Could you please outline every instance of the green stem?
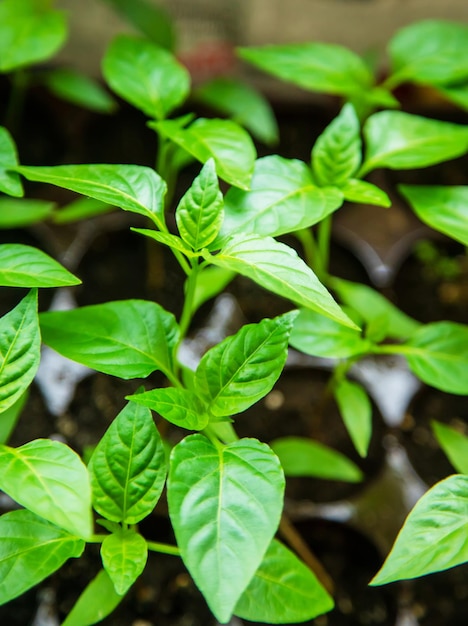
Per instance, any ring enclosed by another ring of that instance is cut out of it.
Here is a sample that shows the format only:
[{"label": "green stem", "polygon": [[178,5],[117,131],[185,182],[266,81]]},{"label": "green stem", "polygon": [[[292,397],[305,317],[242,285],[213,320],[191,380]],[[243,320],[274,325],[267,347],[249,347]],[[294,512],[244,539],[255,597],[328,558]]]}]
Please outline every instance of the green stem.
[{"label": "green stem", "polygon": [[147,541],[147,546],[149,550],[157,552],[176,556],[180,556],[180,551],[178,547],[167,544],[157,542]]},{"label": "green stem", "polygon": [[223,421],[221,422],[215,422],[208,425],[204,430],[205,433],[211,440],[215,439],[221,441],[225,444],[234,443],[239,440],[239,438],[233,427],[232,423],[228,421]]},{"label": "green stem", "polygon": [[183,309],[179,323],[180,335],[180,342],[185,338],[191,323],[193,315],[195,291],[200,267],[197,260],[192,262],[192,266],[185,282],[185,293]]},{"label": "green stem", "polygon": [[331,216],[328,216],[322,220],[318,226],[318,250],[320,259],[321,271],[320,279],[324,280],[328,274],[328,270],[330,250],[332,220]]},{"label": "green stem", "polygon": [[302,246],[306,263],[318,274],[322,269],[318,267],[320,260],[317,245],[313,234],[310,228],[305,228],[294,232],[294,234],[300,242]]},{"label": "green stem", "polygon": [[384,89],[391,91],[401,84],[405,79],[404,75],[400,74],[398,72],[390,75],[384,82],[382,82],[380,86]]}]

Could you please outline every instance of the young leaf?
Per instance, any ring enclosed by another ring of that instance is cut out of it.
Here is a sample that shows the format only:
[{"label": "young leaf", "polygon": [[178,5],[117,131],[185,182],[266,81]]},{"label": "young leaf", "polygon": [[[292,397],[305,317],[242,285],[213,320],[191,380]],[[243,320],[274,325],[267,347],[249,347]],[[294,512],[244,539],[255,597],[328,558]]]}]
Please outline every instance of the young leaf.
[{"label": "young leaf", "polygon": [[291,346],[306,354],[328,358],[347,358],[368,352],[372,345],[370,341],[363,337],[360,331],[354,328],[346,327],[327,317],[309,309],[301,309],[299,315],[296,319],[289,341]]},{"label": "young leaf", "polygon": [[468,205],[468,186],[416,186],[400,185],[399,190],[411,206],[420,219],[434,229],[458,241],[468,247],[468,218],[465,210]]},{"label": "young leaf", "polygon": [[187,437],[172,449],[168,485],[169,512],[183,560],[215,616],[222,624],[229,620],[239,599],[257,570],[279,524],[283,501],[284,479],[278,459],[267,446],[254,439],[243,439],[226,446],[214,446],[204,435],[196,434]]},{"label": "young leaf", "polygon": [[465,24],[441,20],[422,20],[400,29],[390,42],[388,48],[391,61],[392,74],[389,79],[392,84],[396,84],[409,81],[425,84],[442,85],[459,82],[468,78],[468,70],[465,60],[468,55],[468,28]]},{"label": "young leaf", "polygon": [[61,567],[70,558],[80,557],[85,546],[85,542],[52,524],[31,512],[26,510],[15,510],[2,515],[0,519],[0,604],[3,604],[20,595],[46,578]]},{"label": "young leaf", "polygon": [[372,407],[368,396],[363,387],[344,378],[338,382],[334,388],[333,392],[345,425],[356,449],[361,457],[366,457],[372,433]]},{"label": "young leaf", "polygon": [[170,377],[173,369],[173,353],[178,340],[178,328],[174,316],[155,303],[141,300],[127,300],[88,306],[72,310],[40,313],[40,324],[44,342],[52,348],[64,356],[96,370],[126,379],[147,377],[153,371],[160,370]]},{"label": "young leaf", "polygon": [[91,504],[91,494],[87,469],[77,454],[66,445],[57,441],[38,439],[17,448],[0,445],[0,488],[17,502],[29,510],[74,535],[87,539],[92,533]]},{"label": "young leaf", "polygon": [[160,122],[147,124],[153,129],[179,146],[203,164],[211,158],[215,161],[217,174],[220,178],[233,185],[248,190],[252,175],[256,156],[256,151],[251,138],[243,128],[231,120],[211,119],[199,118],[188,127],[184,128],[175,120],[167,120]]},{"label": "young leaf", "polygon": [[67,34],[67,27],[65,14],[48,6],[51,3],[35,0],[4,0],[0,5],[0,72],[6,73],[47,59],[55,54],[64,42]]},{"label": "young leaf", "polygon": [[37,166],[20,166],[15,169],[29,180],[52,184],[93,198],[129,211],[143,215],[155,223],[158,228],[165,231],[164,212],[164,199],[167,189],[166,184],[154,170],[148,167],[135,165],[94,164],[89,165]]},{"label": "young leaf", "polygon": [[136,228],[131,228],[131,230],[154,240],[172,249],[180,252],[189,258],[197,258],[199,255],[194,252],[191,247],[186,244],[180,237],[166,232],[161,232],[154,229]]},{"label": "young leaf", "polygon": [[0,244],[0,285],[12,287],[55,287],[76,285],[82,282],[56,261],[45,253],[34,247],[22,244]]},{"label": "young leaf", "polygon": [[468,474],[468,437],[451,427],[439,422],[433,421],[432,428],[439,444],[457,472],[464,474]]},{"label": "young leaf", "polygon": [[267,99],[250,86],[232,78],[218,77],[196,88],[194,95],[196,99],[233,119],[237,123],[243,126],[257,139],[268,145],[272,145],[278,142],[278,128],[274,113]]},{"label": "young leaf", "polygon": [[237,603],[234,611],[235,615],[247,620],[272,623],[293,623],[306,621],[331,610],[334,605],[333,599],[322,586],[312,571],[287,548],[277,540],[273,540],[268,549],[260,566],[246,589]]},{"label": "young leaf", "polygon": [[10,408],[23,394],[33,380],[40,362],[40,347],[41,339],[37,314],[37,292],[31,291],[15,308],[0,319],[0,413]]},{"label": "young leaf", "polygon": [[410,369],[425,383],[443,391],[450,393],[464,395],[468,394],[468,382],[466,378],[466,373],[468,365],[468,327],[463,325],[451,322],[435,322],[421,327],[411,336],[408,342],[401,346],[401,352],[407,359]]},{"label": "young leaf", "polygon": [[468,127],[444,121],[435,120],[399,111],[382,111],[372,115],[366,122],[363,129],[366,144],[365,159],[359,174],[360,177],[377,168],[402,169],[409,169],[425,167],[439,163],[460,156],[468,151]]},{"label": "young leaf", "polygon": [[187,430],[203,430],[207,425],[209,420],[208,407],[204,405],[196,394],[186,389],[171,388],[160,388],[127,396],[127,399],[141,406],[144,406],[158,413],[168,421]]},{"label": "young leaf", "polygon": [[163,6],[155,5],[148,0],[107,0],[125,19],[146,36],[154,43],[169,50],[173,50],[175,42],[174,21],[168,12]]},{"label": "young leaf", "polygon": [[348,306],[356,311],[363,320],[369,324],[377,318],[381,319],[387,318],[387,329],[386,336],[402,340],[409,338],[422,325],[408,316],[398,309],[388,300],[372,288],[362,284],[349,281],[343,279],[333,278],[331,282],[331,286],[338,295],[341,301]]},{"label": "young leaf", "polygon": [[100,113],[111,113],[115,111],[117,107],[117,103],[98,82],[79,72],[68,68],[52,69],[46,74],[45,81],[48,89],[55,95],[78,106]]},{"label": "young leaf", "polygon": [[160,496],[166,479],[166,466],[164,448],[149,409],[129,402],[114,420],[93,452],[88,466],[90,474],[94,508],[100,514],[110,521],[136,524],[152,512]]},{"label": "young leaf", "polygon": [[466,539],[466,516],[468,508],[468,476],[460,475],[453,475],[436,484],[423,495],[409,514],[383,566],[370,583],[372,585],[379,585],[398,580],[410,579],[450,568],[468,561],[468,545]]},{"label": "young leaf", "polygon": [[190,88],[190,77],[188,72],[176,59],[173,55],[166,50],[149,41],[129,35],[119,35],[111,43],[104,57],[102,66],[104,77],[112,89],[121,97],[142,111],[151,118],[161,120],[167,117],[174,109],[182,104],[188,96]]},{"label": "young leaf", "polygon": [[202,357],[195,374],[195,391],[208,406],[211,413],[216,417],[226,417],[244,411],[268,393],[276,382],[286,362],[289,335],[297,312],[293,311],[272,319],[264,319],[260,323],[245,325],[234,335],[226,339],[212,348]]},{"label": "young leaf", "polygon": [[352,328],[356,328],[355,324],[346,316],[323,285],[319,281],[313,272],[302,260],[292,248],[269,237],[235,235],[227,241],[227,245],[218,254],[207,257],[210,263],[248,277],[256,283],[278,295],[288,299],[300,306],[304,306],[323,314],[344,325]]},{"label": "young leaf", "polygon": [[93,580],[88,585],[78,599],[76,603],[62,624],[62,626],[92,626],[107,617],[118,605],[124,597],[115,591],[114,584],[105,570],[101,570]]},{"label": "young leaf", "polygon": [[366,181],[351,178],[343,184],[340,188],[345,200],[352,202],[363,204],[368,204],[385,207],[386,208],[390,207],[392,203],[388,195],[380,188]]},{"label": "young leaf", "polygon": [[362,159],[361,133],[360,124],[354,108],[351,104],[346,103],[340,113],[326,128],[318,138],[312,150],[311,158],[312,170],[315,179],[320,186],[334,185],[340,187],[356,174]]},{"label": "young leaf", "polygon": [[277,439],[269,443],[271,447],[279,458],[286,476],[313,477],[331,480],[336,480],[354,483],[363,480],[362,472],[355,464],[342,454],[318,442],[305,438],[289,436]]},{"label": "young leaf", "polygon": [[357,92],[367,91],[373,84],[373,76],[363,60],[352,51],[344,47],[332,44],[314,42],[312,43],[299,43],[284,45],[271,45],[259,47],[242,48],[238,49],[238,54],[242,59],[267,72],[281,79],[308,90],[344,96],[349,96]]},{"label": "young leaf", "polygon": [[183,240],[196,251],[208,246],[216,237],[220,229],[223,218],[223,197],[219,187],[214,160],[210,158],[203,167],[200,173],[195,179],[189,189],[182,198],[177,207],[175,215],[177,225]]},{"label": "young leaf", "polygon": [[[9,132],[4,127],[0,126],[0,191],[9,195],[21,198],[24,194],[23,188],[18,173],[9,170],[15,167],[18,163],[16,146]],[[1,30],[0,31],[0,51],[2,46],[1,39],[2,39]],[[0,11],[1,14],[1,6]]]},{"label": "young leaf", "polygon": [[142,572],[146,564],[147,558],[147,545],[145,539],[139,534],[134,531],[130,530],[123,531],[109,535],[104,540],[101,547],[101,555],[104,567],[112,581],[116,592],[120,595],[124,595],[129,589]]},{"label": "young leaf", "polygon": [[21,228],[44,220],[52,215],[55,204],[44,200],[20,198],[0,197],[0,229],[15,228]]},{"label": "young leaf", "polygon": [[343,196],[340,190],[333,188],[320,188],[314,182],[309,167],[302,161],[272,155],[256,160],[250,190],[244,191],[233,187],[227,193],[225,199],[225,217],[221,232],[224,236],[229,236],[236,232],[241,232],[245,235],[252,233],[262,236],[276,236],[314,225],[329,215],[343,204]]}]

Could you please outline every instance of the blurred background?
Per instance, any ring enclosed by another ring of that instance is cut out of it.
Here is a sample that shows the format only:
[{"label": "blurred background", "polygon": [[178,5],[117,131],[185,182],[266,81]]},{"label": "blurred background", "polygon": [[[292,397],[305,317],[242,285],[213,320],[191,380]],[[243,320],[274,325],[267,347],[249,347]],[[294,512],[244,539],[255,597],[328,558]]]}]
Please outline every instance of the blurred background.
[{"label": "blurred background", "polygon": [[[320,41],[336,43],[349,47],[357,52],[381,57],[386,43],[398,28],[420,19],[437,18],[468,21],[468,3],[463,0],[350,0],[149,0],[154,5],[164,7],[175,22],[177,52],[189,66],[194,77],[207,78],[206,74],[224,73],[228,71],[247,71],[233,64],[232,48],[237,45],[253,45],[307,41]],[[71,31],[69,40],[59,59],[94,75],[100,75],[100,59],[110,39],[118,32],[131,31],[132,27],[114,8],[119,5],[119,0],[80,0],[80,11],[76,10],[76,0],[58,0],[57,7],[70,11]]]}]

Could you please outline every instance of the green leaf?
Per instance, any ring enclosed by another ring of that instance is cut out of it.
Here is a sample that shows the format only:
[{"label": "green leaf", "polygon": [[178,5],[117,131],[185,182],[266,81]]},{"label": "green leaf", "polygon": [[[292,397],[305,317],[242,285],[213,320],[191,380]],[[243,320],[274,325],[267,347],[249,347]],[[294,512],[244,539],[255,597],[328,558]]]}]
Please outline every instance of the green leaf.
[{"label": "green leaf", "polygon": [[135,228],[131,228],[132,231],[141,234],[167,246],[174,250],[181,252],[186,256],[190,258],[196,258],[200,255],[197,254],[179,237],[166,232],[161,232],[153,229]]},{"label": "green leaf", "polygon": [[331,286],[338,295],[341,301],[356,311],[363,320],[369,324],[378,318],[381,324],[383,318],[387,318],[387,329],[386,336],[403,340],[409,338],[417,329],[421,327],[421,324],[408,316],[398,309],[387,299],[371,287],[361,284],[337,278],[331,279]]},{"label": "green leaf", "polygon": [[225,217],[221,233],[227,236],[239,231],[246,235],[251,233],[263,236],[276,236],[314,225],[329,215],[343,204],[343,196],[340,190],[333,188],[320,188],[314,182],[309,168],[304,162],[273,155],[256,160],[251,186],[248,191],[232,188],[227,193],[225,199]]},{"label": "green leaf", "polygon": [[464,395],[468,395],[468,382],[466,376],[468,364],[468,327],[463,325],[451,322],[435,322],[421,327],[412,335],[407,343],[401,346],[401,353],[406,356],[410,369],[425,383],[443,391],[450,393]]},{"label": "green leaf", "polygon": [[31,291],[15,308],[0,319],[0,413],[10,408],[20,398],[31,383],[37,371],[40,360],[40,349],[41,339],[37,314],[37,292]]},{"label": "green leaf", "polygon": [[142,111],[151,118],[161,120],[168,116],[174,109],[182,104],[188,96],[190,88],[190,77],[188,72],[176,59],[173,55],[166,50],[149,41],[129,35],[119,35],[111,43],[104,57],[102,67],[105,79],[115,93]]},{"label": "green leaf", "polygon": [[311,156],[312,170],[315,179],[320,186],[335,185],[339,187],[355,175],[360,166],[362,157],[361,132],[359,120],[353,106],[349,103],[344,105],[340,113],[326,128],[318,138],[313,147]]},{"label": "green leaf", "polygon": [[432,421],[432,428],[439,444],[453,466],[457,472],[464,474],[468,474],[468,437],[451,427],[439,422]]},{"label": "green leaf", "polygon": [[57,224],[66,224],[87,219],[112,211],[115,207],[107,203],[87,197],[81,197],[62,207],[52,215],[53,222]]},{"label": "green leaf", "polygon": [[5,514],[0,517],[0,604],[3,604],[20,595],[46,578],[56,571],[70,558],[80,557],[85,546],[84,541],[70,534],[31,512],[26,510],[16,510]]},{"label": "green leaf", "polygon": [[208,407],[201,402],[196,394],[186,389],[174,388],[158,388],[146,392],[138,393],[131,395],[126,398],[139,405],[144,406],[158,413],[168,421],[176,425],[189,430],[202,430],[207,426],[209,419],[207,411]]},{"label": "green leaf", "polygon": [[111,113],[115,111],[117,107],[117,103],[98,82],[83,74],[75,70],[69,68],[51,69],[47,74],[45,80],[46,85],[51,92],[62,99],[84,108],[100,113]]},{"label": "green leaf", "polygon": [[257,139],[268,145],[272,145],[278,142],[279,134],[277,123],[271,106],[266,98],[259,92],[250,86],[232,78],[224,77],[218,77],[205,83],[195,90],[194,97],[199,101],[226,115],[245,128]]},{"label": "green leaf", "polygon": [[335,398],[345,425],[356,449],[361,457],[366,457],[372,433],[372,407],[368,396],[363,387],[356,383],[343,378],[335,386],[333,390]]},{"label": "green leaf", "polygon": [[48,7],[48,3],[37,0],[4,0],[0,5],[0,72],[9,72],[25,66],[47,60],[57,52],[64,42],[67,35],[67,26],[65,14]]},{"label": "green leaf", "polygon": [[398,580],[414,578],[438,571],[442,571],[468,561],[468,544],[466,540],[466,521],[468,513],[468,476],[460,475],[453,475],[436,484],[423,495],[409,514],[383,566],[370,583],[372,585],[379,585]]},{"label": "green leaf", "polygon": [[333,44],[315,42],[311,43],[298,43],[283,45],[271,45],[238,49],[239,56],[244,60],[263,70],[283,80],[308,90],[346,96],[369,89],[373,82],[373,76],[362,59],[356,54],[347,48]]},{"label": "green leaf", "polygon": [[99,371],[126,379],[135,378],[144,378],[154,371],[161,370],[164,374],[171,376],[173,365],[173,353],[178,340],[178,329],[174,316],[155,303],[141,300],[128,300],[88,306],[72,310],[47,312],[40,314],[40,323],[44,342],[62,355]]},{"label": "green leaf", "polygon": [[93,498],[93,505],[97,512],[110,521],[136,524],[152,512],[161,494],[166,479],[166,467],[164,447],[149,410],[145,408],[129,402],[114,420],[93,452],[88,466],[90,474]]},{"label": "green leaf", "polygon": [[[0,126],[0,191],[9,195],[18,197],[22,197],[24,193],[19,175],[15,172],[10,171],[12,167],[16,167],[18,162],[16,146],[10,134],[6,128]],[[1,34],[0,35],[0,50],[1,48]],[[1,5],[0,12],[1,14]]]},{"label": "green leaf", "polygon": [[220,229],[224,217],[223,204],[223,197],[219,187],[214,160],[210,158],[203,167],[200,173],[196,178],[177,206],[175,216],[179,231],[183,240],[196,251],[208,246],[214,241]]},{"label": "green leaf", "polygon": [[61,442],[43,439],[37,439],[17,448],[0,445],[0,488],[17,502],[34,513],[75,535],[86,538],[92,535],[91,494],[87,469],[77,454],[70,448]]},{"label": "green leaf", "polygon": [[51,167],[41,166],[21,166],[15,169],[29,180],[49,183],[81,194],[147,217],[159,227],[164,230],[164,199],[167,189],[166,184],[154,170],[148,167],[136,165],[94,164],[90,165],[67,165]]},{"label": "green leaf", "polygon": [[14,403],[5,410],[0,413],[0,443],[7,443],[19,419],[28,397],[28,390],[26,390]]},{"label": "green leaf", "polygon": [[53,202],[35,199],[0,197],[0,229],[15,228],[19,228],[34,224],[50,217],[55,206]]},{"label": "green leaf", "polygon": [[200,361],[195,374],[195,391],[208,406],[211,413],[216,417],[227,417],[245,410],[269,393],[280,375],[286,362],[289,335],[297,312],[293,311],[272,319],[264,319],[260,323],[244,325],[235,335],[229,337],[206,352]]},{"label": "green leaf", "polygon": [[340,187],[340,188],[345,200],[356,203],[380,206],[387,208],[391,206],[392,202],[388,195],[380,188],[368,182],[357,179],[350,179]]},{"label": "green leaf", "polygon": [[212,157],[215,162],[217,175],[228,183],[243,189],[248,189],[253,171],[256,155],[256,151],[251,138],[243,128],[231,120],[199,118],[188,127],[184,128],[175,120],[167,120],[160,122],[147,124],[164,137],[172,141],[199,161],[204,163]]},{"label": "green leaf", "polygon": [[21,244],[0,244],[0,285],[12,287],[51,287],[68,286],[80,284],[80,280],[47,254],[36,248]]},{"label": "green leaf", "polygon": [[363,129],[366,144],[365,159],[359,177],[377,168],[402,169],[422,168],[458,157],[468,151],[468,127],[450,122],[435,120],[399,111],[382,111],[372,115],[366,122]]},{"label": "green leaf", "polygon": [[101,570],[81,594],[76,603],[61,626],[91,626],[99,622],[112,613],[122,600],[123,596],[118,594],[115,590],[113,582],[105,570]]},{"label": "green leaf", "polygon": [[145,539],[139,534],[131,529],[107,536],[104,540],[101,547],[101,555],[104,567],[112,581],[116,592],[120,595],[124,595],[137,579],[144,569],[147,559],[147,545]]},{"label": "green leaf", "polygon": [[306,621],[331,610],[334,605],[333,600],[317,579],[313,572],[288,549],[277,540],[273,540],[269,547],[261,564],[251,581],[239,600],[234,611],[235,615],[247,620],[273,623],[293,623]]},{"label": "green leaf", "polygon": [[145,0],[107,0],[114,8],[120,12],[125,19],[156,44],[170,50],[174,48],[175,40],[175,36],[173,20],[171,16],[163,6],[155,5]]},{"label": "green leaf", "polygon": [[396,84],[409,81],[417,83],[436,85],[444,85],[468,78],[468,68],[466,62],[466,58],[468,54],[468,28],[466,24],[441,20],[421,20],[415,23],[400,29],[390,42],[388,49],[391,61],[392,74],[389,79],[392,84]]},{"label": "green leaf", "polygon": [[291,436],[276,439],[269,444],[279,458],[286,476],[313,477],[331,480],[336,480],[354,483],[363,480],[362,472],[355,464],[342,454],[318,442],[304,438]]},{"label": "green leaf", "polygon": [[301,309],[299,315],[296,319],[290,338],[290,345],[300,351],[306,354],[328,358],[346,358],[367,353],[370,349],[373,343],[362,337],[361,332],[355,328],[345,327],[341,324],[323,315],[309,309]]},{"label": "green leaf", "polygon": [[468,111],[468,83],[464,83],[459,85],[451,85],[442,87],[438,86],[437,90],[441,95],[466,111]]},{"label": "green leaf", "polygon": [[414,186],[400,185],[399,190],[411,206],[419,218],[432,228],[468,246],[468,217],[466,211],[468,204],[468,186]]},{"label": "green leaf", "polygon": [[346,316],[311,270],[292,248],[269,237],[235,235],[228,240],[227,244],[220,253],[210,256],[209,260],[212,264],[248,277],[256,283],[278,295],[288,299],[300,306],[304,306],[321,313],[346,326],[356,327],[354,323]]},{"label": "green leaf", "polygon": [[283,503],[284,477],[278,460],[268,446],[254,439],[243,439],[226,446],[215,446],[202,435],[196,434],[187,437],[172,450],[168,486],[169,510],[177,541],[184,562],[215,616],[222,624],[229,620],[241,595],[251,580],[259,566],[278,526]]}]

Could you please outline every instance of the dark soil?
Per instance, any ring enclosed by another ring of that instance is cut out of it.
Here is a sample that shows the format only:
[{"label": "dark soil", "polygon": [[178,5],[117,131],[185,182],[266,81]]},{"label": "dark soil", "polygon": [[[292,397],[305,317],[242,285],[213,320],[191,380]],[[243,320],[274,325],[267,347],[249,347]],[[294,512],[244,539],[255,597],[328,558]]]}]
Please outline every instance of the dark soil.
[{"label": "dark soil", "polygon": [[438,444],[431,427],[432,421],[437,421],[450,426],[464,434],[468,434],[468,405],[466,397],[442,392],[433,388],[426,387],[422,390],[414,400],[403,423],[399,434],[400,440],[408,454],[412,465],[424,481],[430,486],[456,472],[452,466]]},{"label": "dark soil", "polygon": [[[391,290],[395,304],[410,316],[424,323],[446,320],[468,324],[468,275],[467,258],[462,245],[444,239],[434,233],[433,238],[424,241],[423,246],[428,240],[438,256],[438,264],[425,262],[417,251],[422,241],[415,242],[416,248],[403,264],[395,280]],[[448,265],[455,275],[448,275],[444,268]]]},{"label": "dark soil", "polygon": [[287,478],[286,496],[293,500],[307,500],[315,502],[331,502],[355,496],[367,483],[376,479],[383,465],[384,459],[382,441],[386,429],[376,409],[374,410],[373,431],[368,456],[364,459],[359,456],[354,447],[333,399],[325,391],[330,376],[328,372],[313,368],[303,369],[290,368],[284,371],[271,393],[254,406],[235,418],[235,426],[239,436],[253,436],[263,441],[269,442],[277,438],[291,435],[310,438],[334,449],[353,461],[362,471],[365,477],[363,483],[354,484],[345,482],[311,478]]}]

